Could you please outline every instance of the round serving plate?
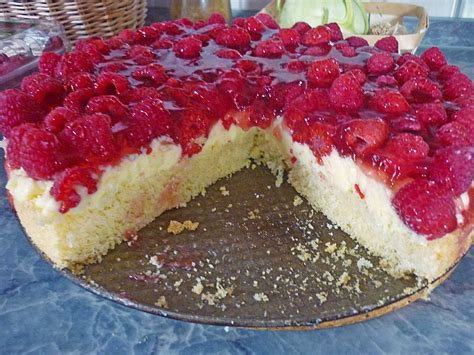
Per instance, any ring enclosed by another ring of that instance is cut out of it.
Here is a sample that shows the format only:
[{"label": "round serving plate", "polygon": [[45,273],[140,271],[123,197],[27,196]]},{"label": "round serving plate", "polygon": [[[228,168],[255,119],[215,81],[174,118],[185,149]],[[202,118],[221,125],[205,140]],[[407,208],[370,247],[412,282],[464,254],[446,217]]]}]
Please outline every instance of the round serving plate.
[{"label": "round serving plate", "polygon": [[[107,254],[100,263],[86,266],[79,275],[66,270],[59,271],[75,283],[98,295],[123,305],[161,316],[198,323],[265,329],[307,329],[331,327],[353,323],[379,316],[402,307],[426,295],[449,276],[452,270],[431,284],[412,276],[396,278],[385,272],[383,262],[370,254],[321,214],[314,211],[286,181],[277,188],[275,177],[266,169],[255,165],[220,181],[208,188],[205,195],[199,196],[184,207],[165,212],[149,225]],[[184,231],[174,234],[184,227]]]}]

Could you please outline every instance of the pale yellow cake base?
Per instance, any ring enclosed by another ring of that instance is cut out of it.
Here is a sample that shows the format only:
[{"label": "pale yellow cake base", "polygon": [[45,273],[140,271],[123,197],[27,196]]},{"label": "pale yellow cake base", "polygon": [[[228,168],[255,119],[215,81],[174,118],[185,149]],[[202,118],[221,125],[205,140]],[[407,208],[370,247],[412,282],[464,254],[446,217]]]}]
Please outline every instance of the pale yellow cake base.
[{"label": "pale yellow cake base", "polygon": [[[127,236],[135,233],[152,221],[164,211],[186,203],[216,181],[241,169],[248,164],[250,157],[261,160],[269,166],[276,175],[284,169],[289,170],[289,181],[310,203],[316,210],[321,211],[343,230],[374,254],[383,257],[389,264],[393,273],[414,273],[431,281],[442,275],[463,256],[472,244],[473,232],[460,236],[458,232],[430,242],[415,234],[402,223],[391,206],[387,188],[381,183],[364,175],[349,158],[342,158],[335,151],[329,156],[324,158],[324,164],[318,164],[307,146],[292,143],[290,135],[284,132],[274,135],[270,129],[264,132],[253,129],[246,132],[235,126],[227,132],[220,127],[213,130],[202,152],[190,158],[181,159],[180,147],[165,141],[154,141],[152,154],[132,157],[123,161],[117,168],[110,169],[102,176],[98,192],[91,195],[84,194],[81,204],[64,215],[57,212],[53,201],[48,198],[49,185],[34,184],[23,192],[25,184],[22,179],[10,179],[8,187],[14,197],[15,207],[22,224],[34,243],[60,268],[72,268],[77,265],[97,262]],[[362,199],[354,189],[355,181],[365,190],[366,198]],[[290,163],[290,150],[298,158],[295,165]]]},{"label": "pale yellow cake base", "polygon": [[14,200],[15,208],[22,224],[33,242],[60,268],[72,268],[79,264],[95,262],[127,237],[133,234],[151,222],[164,211],[179,206],[195,197],[220,178],[227,176],[241,169],[248,164],[248,159],[253,143],[254,132],[246,133],[234,127],[231,142],[209,139],[202,152],[189,159],[180,160],[181,151],[175,144],[158,144],[150,155],[122,162],[118,169],[111,169],[102,176],[98,192],[84,197],[81,205],[65,214],[53,211],[46,212],[37,206],[37,199],[42,197]]}]

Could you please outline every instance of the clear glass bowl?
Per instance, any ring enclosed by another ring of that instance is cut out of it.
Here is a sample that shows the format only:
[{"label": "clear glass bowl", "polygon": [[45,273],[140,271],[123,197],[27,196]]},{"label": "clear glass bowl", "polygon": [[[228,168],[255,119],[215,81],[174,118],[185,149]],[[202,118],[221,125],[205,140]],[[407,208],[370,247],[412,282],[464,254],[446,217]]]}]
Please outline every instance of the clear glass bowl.
[{"label": "clear glass bowl", "polygon": [[0,89],[4,89],[16,86],[25,75],[35,70],[38,64],[38,60],[42,53],[50,51],[58,53],[63,53],[69,46],[61,26],[51,21],[46,22],[40,21],[29,21],[21,22],[0,18]]}]

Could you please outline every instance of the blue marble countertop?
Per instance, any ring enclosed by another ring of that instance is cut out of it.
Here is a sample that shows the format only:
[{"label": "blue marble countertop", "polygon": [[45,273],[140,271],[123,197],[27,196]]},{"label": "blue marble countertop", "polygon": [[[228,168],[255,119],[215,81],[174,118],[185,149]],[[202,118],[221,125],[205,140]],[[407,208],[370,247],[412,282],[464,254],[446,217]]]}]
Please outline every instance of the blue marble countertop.
[{"label": "blue marble countertop", "polygon": [[[100,353],[108,354],[157,353],[210,354],[214,353],[243,354],[263,353],[270,354],[309,353],[474,353],[474,251],[470,252],[448,280],[431,293],[429,300],[422,300],[393,313],[366,322],[340,328],[301,332],[277,331],[257,331],[191,324],[150,315],[118,305],[94,295],[77,286],[65,278],[40,258],[28,243],[16,219],[10,209],[2,186],[0,197],[0,354],[29,353],[45,354],[68,353]],[[460,19],[431,19],[431,25],[419,51],[433,45],[439,46],[445,53],[450,63],[460,66],[465,73],[474,79],[474,20]],[[0,185],[4,186],[6,178],[1,168]]]}]

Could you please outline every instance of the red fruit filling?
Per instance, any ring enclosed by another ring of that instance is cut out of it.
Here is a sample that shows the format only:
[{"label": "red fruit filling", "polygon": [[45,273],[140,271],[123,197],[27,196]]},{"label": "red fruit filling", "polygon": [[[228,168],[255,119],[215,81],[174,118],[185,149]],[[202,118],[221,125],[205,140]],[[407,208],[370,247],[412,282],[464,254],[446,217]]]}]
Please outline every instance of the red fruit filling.
[{"label": "red fruit filling", "polygon": [[182,146],[184,155],[192,156],[201,150],[214,123],[221,120],[227,129],[234,123],[247,130],[254,126],[266,128],[281,114],[295,141],[307,144],[319,162],[335,148],[343,155],[352,155],[364,165],[376,170],[377,176],[390,186],[403,186],[395,196],[393,203],[402,220],[414,230],[431,238],[438,237],[456,228],[453,199],[470,189],[473,180],[472,151],[474,144],[474,88],[471,80],[455,66],[449,65],[439,48],[430,48],[419,57],[408,53],[398,56],[398,44],[393,36],[378,41],[374,48],[369,48],[366,40],[356,37],[343,38],[340,28],[334,23],[314,28],[303,22],[296,23],[291,29],[283,29],[268,15],[236,19],[230,28],[221,15],[215,14],[206,21],[192,22],[186,19],[155,24],[134,31],[126,30],[108,40],[93,37],[78,42],[75,51],[62,55],[46,53],[39,60],[40,72],[24,79],[20,90],[0,91],[0,130],[10,140],[7,149],[8,164],[12,169],[23,168],[32,178],[55,180],[52,194],[61,205],[62,213],[78,205],[82,193],[93,193],[104,165],[116,164],[125,155],[150,149],[153,139],[164,136]]}]

